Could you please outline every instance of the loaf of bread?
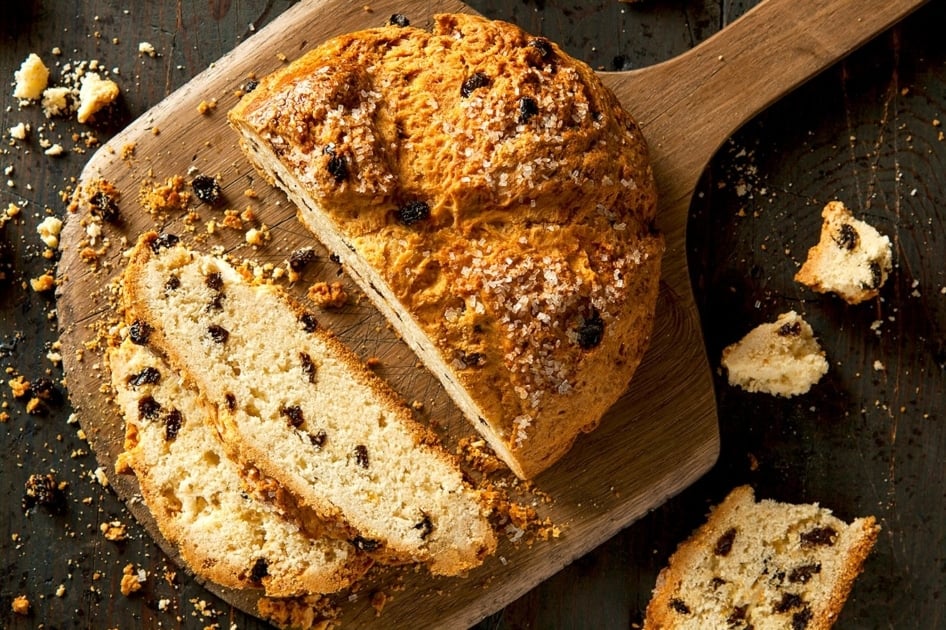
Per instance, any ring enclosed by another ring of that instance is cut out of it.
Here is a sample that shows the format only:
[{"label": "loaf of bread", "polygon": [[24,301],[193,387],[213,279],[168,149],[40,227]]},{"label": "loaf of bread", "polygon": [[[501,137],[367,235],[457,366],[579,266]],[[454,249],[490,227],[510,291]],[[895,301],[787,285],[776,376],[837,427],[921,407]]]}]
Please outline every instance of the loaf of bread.
[{"label": "loaf of bread", "polygon": [[744,486],[737,488],[712,511],[707,522],[676,550],[665,569],[659,574],[653,596],[647,608],[644,630],[699,630],[730,628],[762,630],[826,630],[833,625],[865,560],[874,546],[880,529],[873,517],[859,518],[847,524],[816,504],[789,504],[766,500],[756,502],[752,488]]},{"label": "loaf of bread", "polygon": [[499,456],[520,477],[533,477],[559,459],[582,431],[594,429],[607,409],[623,394],[648,344],[657,297],[663,239],[655,230],[655,188],[645,142],[636,124],[590,69],[544,38],[530,36],[515,26],[470,15],[435,15],[431,31],[394,25],[353,33],[329,41],[265,79],[228,114],[249,160],[298,206],[299,218],[341,261],[383,314],[429,368]]},{"label": "loaf of bread", "polygon": [[779,315],[775,322],[760,324],[739,341],[725,348],[722,353],[721,365],[726,371],[729,383],[751,392],[759,392],[788,397],[806,393],[828,370],[828,363],[824,353],[814,336],[811,326],[793,310]]},{"label": "loaf of bread", "polygon": [[328,522],[342,525],[356,548],[384,561],[425,562],[433,573],[455,575],[479,564],[496,546],[479,494],[465,482],[455,460],[410,415],[405,405],[343,345],[323,330],[277,286],[253,282],[221,258],[187,249],[171,234],[144,233],[131,252],[123,278],[123,298],[133,340],[157,349],[216,409],[216,426],[231,456],[276,481],[302,505]]},{"label": "loaf of bread", "polygon": [[310,593],[331,593],[346,587],[370,566],[369,558],[344,540],[309,536],[246,483],[237,464],[227,456],[209,420],[213,412],[194,390],[184,387],[179,376],[158,355],[126,338],[120,345],[109,349],[108,360],[116,401],[125,418],[125,450],[117,457],[117,472],[131,472],[136,476],[142,497],[163,536],[178,550],[182,559],[197,576],[229,588],[261,588],[270,597],[284,597]]},{"label": "loaf of bread", "polygon": [[857,304],[877,296],[892,270],[892,255],[890,239],[865,222],[855,219],[849,209],[840,201],[832,201],[825,206],[822,213],[823,221],[819,242],[809,250],[807,259],[795,276],[795,280],[820,293],[834,293],[850,304]]}]

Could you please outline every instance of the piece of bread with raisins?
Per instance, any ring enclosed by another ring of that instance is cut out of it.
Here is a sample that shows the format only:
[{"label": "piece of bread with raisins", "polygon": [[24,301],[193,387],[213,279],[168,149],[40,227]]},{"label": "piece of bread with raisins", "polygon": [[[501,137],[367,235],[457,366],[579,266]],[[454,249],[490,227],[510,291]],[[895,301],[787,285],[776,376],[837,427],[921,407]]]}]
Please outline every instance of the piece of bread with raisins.
[{"label": "piece of bread with raisins", "polygon": [[806,260],[795,276],[795,280],[820,293],[834,293],[850,304],[857,304],[877,296],[892,270],[892,252],[889,238],[880,234],[875,228],[863,221],[855,219],[849,209],[840,201],[830,201],[822,211],[823,222],[819,242],[809,250]]},{"label": "piece of bread with raisins", "polygon": [[124,451],[118,456],[116,470],[136,475],[143,503],[147,506],[164,538],[177,549],[183,562],[199,577],[233,589],[260,588],[270,597],[284,597],[312,593],[331,593],[347,587],[370,567],[370,559],[343,539],[309,536],[244,477],[239,466],[228,457],[211,423],[212,408],[193,390],[183,384],[179,375],[158,355],[126,338],[117,346],[109,348],[107,356],[117,403],[125,418]]},{"label": "piece of bread with raisins", "polygon": [[645,142],[636,124],[589,67],[544,38],[532,37],[514,25],[470,15],[435,15],[431,31],[393,25],[335,37],[259,83],[228,115],[248,158],[298,206],[299,218],[344,264],[347,270],[435,376],[500,458],[520,477],[534,477],[564,455],[581,432],[593,430],[609,407],[623,394],[650,340],[664,244],[655,227],[656,192]]},{"label": "piece of bread with raisins", "polygon": [[382,561],[412,561],[425,563],[434,574],[458,574],[480,564],[495,547],[495,534],[490,527],[480,493],[466,484],[455,460],[411,416],[405,404],[349,350],[321,328],[277,286],[254,282],[221,258],[184,248],[175,236],[144,233],[130,254],[123,278],[123,299],[132,339],[155,348],[216,408],[216,426],[232,457],[278,482],[302,507],[313,510],[321,519],[345,528],[352,544]]},{"label": "piece of bread with raisins", "polygon": [[793,310],[778,316],[776,322],[760,324],[739,341],[725,348],[722,353],[721,365],[726,371],[729,384],[738,386],[750,392],[759,392],[788,397],[806,393],[828,370],[828,361],[814,336],[811,326]]},{"label": "piece of bread with raisins", "polygon": [[827,630],[835,622],[866,559],[875,544],[880,528],[873,517],[857,518],[849,525],[816,504],[792,504],[766,500],[755,501],[751,486],[735,488],[724,501],[713,509],[706,523],[678,548],[658,577],[652,598],[646,610],[644,630],[704,630],[710,628],[752,628],[756,630]]}]

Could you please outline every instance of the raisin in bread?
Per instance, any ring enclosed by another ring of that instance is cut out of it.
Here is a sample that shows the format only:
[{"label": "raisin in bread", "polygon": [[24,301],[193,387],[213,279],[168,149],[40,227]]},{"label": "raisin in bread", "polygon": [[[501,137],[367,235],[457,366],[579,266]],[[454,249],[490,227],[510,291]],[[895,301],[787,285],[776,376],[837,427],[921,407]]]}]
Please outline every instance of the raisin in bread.
[{"label": "raisin in bread", "polygon": [[706,523],[676,550],[665,569],[659,574],[653,596],[647,608],[644,630],[730,628],[764,630],[822,630],[832,627],[863,564],[873,547],[880,529],[873,517],[859,518],[847,524],[816,504],[789,504],[766,500],[756,502],[751,487],[737,487],[720,505],[713,509]]},{"label": "raisin in bread", "polygon": [[819,243],[810,249],[806,260],[795,276],[795,280],[820,293],[835,293],[850,304],[857,304],[877,296],[892,269],[892,252],[889,238],[880,234],[874,227],[853,217],[852,213],[839,201],[832,201],[825,206],[822,213],[823,221]]},{"label": "raisin in bread", "polygon": [[828,370],[828,364],[824,353],[814,336],[811,326],[793,310],[780,315],[775,322],[762,324],[753,329],[743,339],[723,349],[721,364],[726,371],[729,383],[740,387],[750,392],[759,392],[788,397],[806,393]]},{"label": "raisin in bread", "polygon": [[657,296],[664,241],[654,228],[656,193],[645,142],[636,124],[590,69],[544,38],[532,37],[515,26],[470,15],[438,15],[430,31],[390,25],[333,38],[261,82],[228,115],[251,162],[298,206],[298,217],[341,260],[360,286],[429,368],[500,457],[521,477],[533,477],[559,459],[582,431],[590,431],[625,390],[648,344]]},{"label": "raisin in bread", "polygon": [[186,249],[171,235],[143,234],[131,253],[123,278],[124,307],[131,322],[131,338],[156,348],[216,407],[216,426],[231,455],[276,481],[304,507],[312,509],[324,520],[344,526],[353,545],[383,560],[424,562],[436,574],[457,574],[479,564],[495,548],[495,538],[486,517],[480,494],[465,482],[455,460],[412,418],[404,404],[344,346],[322,329],[277,286],[254,283],[221,258]]},{"label": "raisin in bread", "polygon": [[135,473],[143,499],[163,536],[178,550],[182,559],[196,575],[229,588],[261,588],[270,597],[283,597],[309,593],[331,593],[346,587],[367,570],[370,561],[345,540],[310,537],[244,482],[239,466],[227,456],[210,422],[211,409],[158,355],[126,338],[120,345],[109,349],[108,360],[116,401],[125,417],[125,444],[116,464],[117,471]]}]

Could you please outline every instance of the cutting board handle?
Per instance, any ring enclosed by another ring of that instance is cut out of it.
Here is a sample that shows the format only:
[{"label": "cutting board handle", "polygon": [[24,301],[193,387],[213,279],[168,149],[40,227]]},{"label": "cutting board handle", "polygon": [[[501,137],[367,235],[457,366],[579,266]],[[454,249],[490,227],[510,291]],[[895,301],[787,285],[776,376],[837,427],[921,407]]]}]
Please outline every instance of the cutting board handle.
[{"label": "cutting board handle", "polygon": [[722,143],[751,118],[803,82],[811,78],[924,4],[928,0],[766,0],[695,48],[671,60],[643,69],[618,73],[602,73],[602,77],[638,121],[650,146],[663,210],[683,206],[683,216],[667,217],[673,223],[661,229],[683,229],[690,198],[703,169]]}]

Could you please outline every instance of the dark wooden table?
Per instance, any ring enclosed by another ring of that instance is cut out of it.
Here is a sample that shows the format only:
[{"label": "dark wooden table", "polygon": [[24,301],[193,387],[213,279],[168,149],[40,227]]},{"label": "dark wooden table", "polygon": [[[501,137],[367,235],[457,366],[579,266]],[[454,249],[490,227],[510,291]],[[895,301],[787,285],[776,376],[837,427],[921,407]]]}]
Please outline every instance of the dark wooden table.
[{"label": "dark wooden table", "polygon": [[[717,366],[721,349],[754,326],[792,308],[806,315],[827,352],[832,370],[809,394],[790,400],[747,394],[716,378],[722,445],[720,461],[703,479],[594,551],[480,624],[480,628],[629,628],[639,624],[657,573],[677,545],[732,486],[750,482],[759,495],[788,501],[818,501],[845,518],[874,513],[884,531],[838,622],[837,628],[946,628],[946,147],[946,46],[942,45],[946,2],[935,0],[905,22],[779,102],[738,132],[711,163],[692,206],[687,246],[711,364]],[[50,357],[58,336],[53,294],[32,291],[29,281],[55,269],[35,229],[46,215],[65,216],[64,198],[93,148],[85,146],[92,136],[102,142],[292,4],[284,0],[229,0],[123,3],[112,0],[26,0],[0,8],[0,152],[0,213],[13,201],[24,210],[0,230],[0,364],[5,371],[0,389],[2,445],[0,544],[0,628],[230,628],[266,627],[213,597],[183,572],[174,569],[113,494],[95,480],[96,462],[73,421],[60,368]],[[628,69],[658,62],[696,45],[756,3],[751,1],[648,1],[628,6],[615,0],[506,2],[481,0],[468,3],[487,16],[509,20],[561,43],[569,52],[600,69]],[[896,269],[878,299],[855,307],[806,291],[791,279],[817,235],[822,204],[837,197],[892,238]],[[12,94],[13,73],[31,51],[43,56],[56,82],[66,64],[97,59],[122,87],[122,100],[107,119],[87,127],[67,118],[45,119],[37,106],[20,109]],[[63,512],[21,508],[28,477],[49,472],[68,484]],[[5,382],[20,375],[31,381],[50,378],[56,391],[37,413],[29,413]],[[145,591],[130,598],[118,593],[123,567],[129,564],[149,571]],[[99,526],[112,520],[128,526],[127,541],[106,541]],[[32,602],[29,616],[13,615],[10,602],[21,594]],[[23,121],[33,126],[26,141],[12,141],[8,129]],[[65,147],[64,156],[44,155],[45,141]],[[140,55],[139,42],[151,42],[158,56]]]}]

